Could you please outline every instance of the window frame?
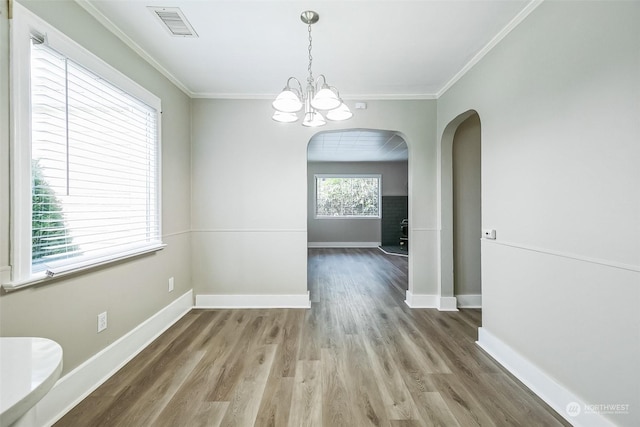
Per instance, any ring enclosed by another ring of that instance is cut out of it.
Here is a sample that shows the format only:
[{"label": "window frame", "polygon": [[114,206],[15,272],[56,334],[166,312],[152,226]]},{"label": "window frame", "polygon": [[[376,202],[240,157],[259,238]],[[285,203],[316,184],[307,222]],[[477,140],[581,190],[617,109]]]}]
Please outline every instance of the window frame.
[{"label": "window frame", "polygon": [[10,226],[11,250],[11,270],[1,278],[3,289],[12,290],[52,279],[44,272],[31,274],[32,210],[31,173],[31,147],[30,78],[31,38],[35,35],[44,39],[49,46],[110,83],[155,109],[157,113],[156,168],[155,184],[157,193],[158,241],[132,250],[114,253],[104,257],[91,260],[82,260],[77,264],[61,269],[54,277],[59,277],[151,252],[157,251],[166,246],[162,241],[162,171],[161,100],[156,96],[36,15],[18,3],[14,3],[12,25],[10,35],[10,100],[11,104],[10,133],[10,175],[11,179],[10,192],[11,213]]},{"label": "window frame", "polygon": [[[313,201],[314,219],[319,220],[327,219],[356,220],[363,220],[381,219],[382,215],[382,174],[314,174],[314,197]],[[318,190],[318,178],[374,178],[378,180],[378,214],[370,216],[346,216],[318,215],[318,202],[317,198]]]}]

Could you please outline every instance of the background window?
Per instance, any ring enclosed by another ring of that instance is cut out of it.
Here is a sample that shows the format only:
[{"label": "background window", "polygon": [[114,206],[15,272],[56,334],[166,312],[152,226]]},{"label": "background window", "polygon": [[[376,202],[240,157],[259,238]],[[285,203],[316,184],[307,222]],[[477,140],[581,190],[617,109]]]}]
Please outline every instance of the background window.
[{"label": "background window", "polygon": [[316,217],[359,218],[379,218],[381,214],[380,192],[381,188],[381,175],[315,175]]}]

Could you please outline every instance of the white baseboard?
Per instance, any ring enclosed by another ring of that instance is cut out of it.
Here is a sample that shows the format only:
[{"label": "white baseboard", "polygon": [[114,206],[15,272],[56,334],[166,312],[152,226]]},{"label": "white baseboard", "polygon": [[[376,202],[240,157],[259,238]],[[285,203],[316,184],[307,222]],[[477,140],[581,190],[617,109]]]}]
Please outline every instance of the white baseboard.
[{"label": "white baseboard", "polygon": [[414,294],[407,290],[405,302],[409,307],[414,308],[438,308],[438,295],[422,294]]},{"label": "white baseboard", "polygon": [[[615,426],[611,422],[600,414],[588,410],[586,403],[573,393],[560,384],[504,342],[481,326],[478,330],[478,339],[477,344],[550,406],[575,427],[596,427]],[[570,408],[576,411],[571,415],[567,412]]]},{"label": "white baseboard", "polygon": [[405,257],[408,258],[408,251],[406,254],[404,253],[389,252],[386,250],[385,250],[383,246],[379,246],[378,249],[379,249],[384,253],[388,255],[395,256]]},{"label": "white baseboard", "polygon": [[426,294],[414,294],[407,290],[405,302],[410,308],[436,308],[440,311],[457,311],[457,302],[456,297],[442,297],[438,295]]},{"label": "white baseboard", "polygon": [[305,294],[283,295],[196,295],[196,301],[195,308],[214,308],[218,309],[239,308],[310,308],[310,302],[309,291]]},{"label": "white baseboard", "polygon": [[457,304],[457,298],[455,297],[439,297],[437,307],[439,311],[458,311]]},{"label": "white baseboard", "polygon": [[128,362],[160,335],[192,309],[193,305],[193,292],[190,290],[128,333],[61,378],[43,399],[11,427],[34,427],[51,426]]},{"label": "white baseboard", "polygon": [[478,294],[463,294],[459,295],[456,295],[458,308],[482,308],[482,295]]},{"label": "white baseboard", "polygon": [[379,242],[308,242],[308,247],[311,248],[377,248],[382,244]]}]

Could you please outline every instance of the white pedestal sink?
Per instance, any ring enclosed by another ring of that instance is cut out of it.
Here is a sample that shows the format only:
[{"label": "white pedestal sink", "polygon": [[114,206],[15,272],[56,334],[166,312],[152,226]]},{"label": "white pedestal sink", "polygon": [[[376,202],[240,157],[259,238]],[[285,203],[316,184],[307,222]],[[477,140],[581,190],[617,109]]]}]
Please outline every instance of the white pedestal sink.
[{"label": "white pedestal sink", "polygon": [[21,337],[0,337],[0,427],[6,427],[12,424],[33,407],[54,385],[62,372],[62,358],[63,352],[61,346],[52,340],[43,338]]}]

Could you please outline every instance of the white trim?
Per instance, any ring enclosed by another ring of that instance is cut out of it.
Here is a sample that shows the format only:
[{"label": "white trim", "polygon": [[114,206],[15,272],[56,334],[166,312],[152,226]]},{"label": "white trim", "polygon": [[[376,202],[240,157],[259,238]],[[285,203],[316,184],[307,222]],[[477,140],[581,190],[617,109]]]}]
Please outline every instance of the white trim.
[{"label": "white trim", "polygon": [[444,297],[440,296],[438,300],[438,305],[437,307],[439,311],[458,311],[457,304],[457,298],[455,297]]},{"label": "white trim", "polygon": [[[66,34],[19,3],[14,2],[13,21],[20,21],[20,27],[13,28],[11,36],[21,45],[14,45],[14,49],[20,49],[20,51],[13,51],[12,55],[20,55],[17,59],[24,60],[30,57],[30,37],[32,33],[43,35],[47,45],[61,54],[87,69],[91,73],[97,75],[123,91],[156,110],[159,117],[162,110],[161,99],[152,92],[129,76],[125,74]],[[27,61],[24,66],[28,68],[31,62]],[[30,72],[25,75],[30,76]]]},{"label": "white trim", "polygon": [[97,388],[165,331],[192,309],[193,305],[193,292],[191,289],[122,337],[61,378],[46,396],[22,418],[15,423],[12,427],[51,426],[82,400]]},{"label": "white trim", "polygon": [[456,295],[458,308],[482,308],[482,294],[460,294]]},{"label": "white trim", "polygon": [[567,406],[573,403],[578,404],[582,409],[587,404],[572,392],[556,381],[526,358],[490,332],[481,326],[478,330],[478,345],[557,412],[574,426],[586,426],[600,427],[611,426],[615,425],[599,413],[581,411],[577,416],[569,416],[567,412]]},{"label": "white trim", "polygon": [[340,97],[343,99],[350,100],[373,100],[371,101],[380,100],[437,100],[437,93],[414,93],[412,94],[346,94]]},{"label": "white trim", "polygon": [[[416,94],[347,94],[345,95],[341,94],[341,98],[344,100],[354,101],[369,100],[437,100],[437,94],[433,93],[418,93]],[[193,98],[216,99],[247,100],[272,100],[276,98],[278,93],[261,94],[227,93],[198,92],[190,95]]]},{"label": "white trim", "polygon": [[438,308],[438,295],[422,294],[414,294],[410,291],[406,291],[406,296],[405,303],[411,308]]},{"label": "white trim", "polygon": [[479,62],[499,43],[531,13],[535,9],[542,4],[543,0],[531,0],[529,4],[523,9],[497,34],[459,71],[435,94],[435,99],[438,99]]},{"label": "white trim", "polygon": [[308,242],[308,248],[378,248],[381,244],[381,242]]},{"label": "white trim", "polygon": [[182,230],[184,231],[179,231],[170,233],[162,234],[162,238],[179,236],[180,235],[187,234],[191,233],[191,230]]},{"label": "white trim", "polygon": [[161,243],[157,243],[153,245],[108,256],[97,258],[90,258],[76,263],[63,265],[59,267],[50,267],[44,272],[33,274],[24,280],[2,282],[1,287],[8,292],[13,291],[37,284],[41,284],[64,277],[99,268],[121,261],[157,252],[165,248],[168,245]]},{"label": "white trim", "polygon": [[12,267],[11,279],[24,278],[30,275],[30,264],[26,260],[31,260],[31,236],[32,200],[31,191],[21,191],[31,187],[31,167],[23,167],[31,164],[31,144],[30,89],[30,35],[32,26],[27,19],[21,19],[20,15],[27,12],[25,7],[17,3],[11,2],[13,9],[10,30],[10,55],[9,59],[10,67],[10,103],[11,107],[10,122],[10,146],[9,150],[10,158],[9,178],[10,184],[10,237],[11,241],[10,262]]},{"label": "white trim", "polygon": [[595,258],[587,257],[577,254],[546,249],[528,245],[498,240],[493,240],[482,238],[481,243],[494,244],[511,247],[524,250],[531,251],[554,256],[571,259],[584,262],[606,266],[608,267],[637,272],[640,272],[640,265],[635,265]]},{"label": "white trim", "polygon": [[377,247],[384,253],[387,255],[393,256],[397,256],[404,257],[408,258],[408,252],[406,253],[402,253],[390,252],[384,249],[384,246],[381,245]]},{"label": "white trim", "polygon": [[[87,0],[75,0],[77,4],[104,26],[109,31],[117,37],[188,96],[192,98],[245,100],[273,100],[278,93],[259,94],[229,93],[193,92],[181,81],[158,62],[154,58]],[[342,94],[342,98],[346,100],[437,100],[469,71],[534,10],[541,4],[544,0],[533,0],[519,13],[446,83],[434,93],[390,94]]]},{"label": "white trim", "polygon": [[10,281],[11,277],[11,266],[0,266],[0,283],[5,283]]},{"label": "white trim", "polygon": [[156,166],[156,189],[157,205],[154,210],[157,216],[158,230],[162,230],[162,144],[161,99],[134,80],[118,70],[19,3],[13,3],[13,16],[10,36],[11,48],[10,57],[11,61],[10,80],[11,102],[13,109],[11,128],[11,221],[10,230],[12,241],[11,259],[12,273],[9,282],[3,277],[2,287],[7,290],[13,290],[49,280],[46,276],[69,274],[158,250],[165,246],[159,241],[155,241],[149,246],[137,249],[127,250],[120,248],[103,256],[97,256],[90,261],[75,260],[79,265],[68,265],[62,268],[47,266],[47,275],[31,272],[31,212],[32,208],[31,193],[31,104],[30,87],[31,39],[34,34],[41,36],[49,47],[87,70],[90,74],[95,75],[154,110],[156,114],[157,138],[155,142]]},{"label": "white trim", "polygon": [[[190,98],[221,99],[250,100],[273,100],[278,93],[259,94],[193,92],[175,76],[165,68],[116,25],[87,0],[75,0],[77,4],[93,17],[159,72],[167,78]],[[541,4],[543,0],[533,0],[519,13],[462,68],[453,77],[434,93],[392,94],[342,94],[342,98],[346,100],[437,100],[470,70],[533,11]]]},{"label": "white trim", "polygon": [[109,31],[117,37],[159,72],[163,75],[188,96],[192,98],[195,94],[182,83],[182,82],[166,69],[141,47],[136,43],[116,25],[99,11],[93,4],[86,0],[75,0],[77,4],[104,26]]},{"label": "white trim", "polygon": [[195,302],[195,308],[201,309],[206,308],[226,309],[249,308],[311,308],[309,293],[308,290],[306,294],[282,295],[224,295],[220,294],[196,295]]},{"label": "white trim", "polygon": [[307,229],[194,229],[190,232],[197,233],[307,233]]}]

